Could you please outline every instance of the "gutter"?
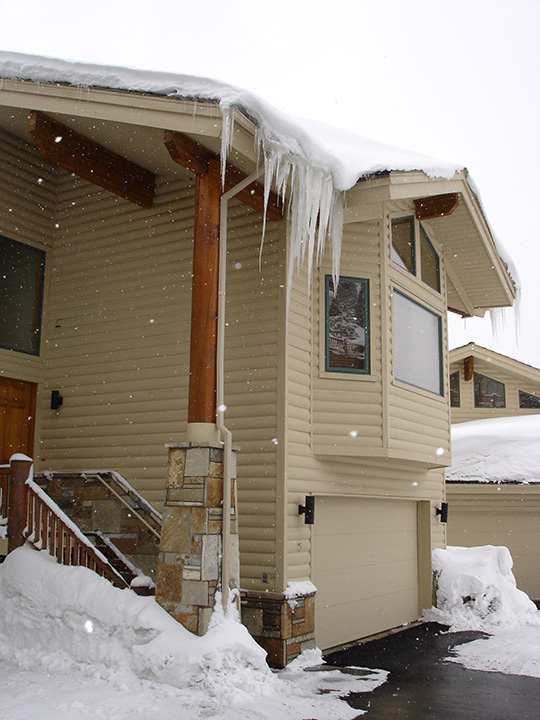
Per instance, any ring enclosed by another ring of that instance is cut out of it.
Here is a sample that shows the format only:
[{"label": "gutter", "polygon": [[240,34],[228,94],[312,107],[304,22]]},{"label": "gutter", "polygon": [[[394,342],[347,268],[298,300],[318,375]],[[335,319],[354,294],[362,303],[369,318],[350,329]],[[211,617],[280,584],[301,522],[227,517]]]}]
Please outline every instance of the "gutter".
[{"label": "gutter", "polygon": [[260,177],[263,172],[262,168],[247,177],[241,182],[221,196],[220,205],[220,238],[219,261],[218,296],[217,358],[216,379],[216,424],[224,446],[223,485],[222,557],[222,596],[223,608],[227,614],[230,591],[229,584],[230,580],[231,526],[230,518],[231,510],[231,500],[232,440],[232,434],[225,424],[224,415],[226,408],[224,401],[224,370],[225,336],[226,280],[227,242],[227,223],[228,201],[242,190],[250,185]]}]

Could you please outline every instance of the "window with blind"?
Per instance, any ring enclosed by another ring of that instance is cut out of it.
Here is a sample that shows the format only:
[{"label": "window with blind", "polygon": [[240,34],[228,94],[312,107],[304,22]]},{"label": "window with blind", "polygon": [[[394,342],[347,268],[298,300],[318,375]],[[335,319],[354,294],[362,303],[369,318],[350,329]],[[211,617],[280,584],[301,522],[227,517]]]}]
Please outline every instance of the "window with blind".
[{"label": "window with blind", "polygon": [[393,328],[394,348],[394,379],[439,395],[443,395],[442,360],[442,340],[441,317],[395,289],[393,293],[393,316],[394,324]]}]

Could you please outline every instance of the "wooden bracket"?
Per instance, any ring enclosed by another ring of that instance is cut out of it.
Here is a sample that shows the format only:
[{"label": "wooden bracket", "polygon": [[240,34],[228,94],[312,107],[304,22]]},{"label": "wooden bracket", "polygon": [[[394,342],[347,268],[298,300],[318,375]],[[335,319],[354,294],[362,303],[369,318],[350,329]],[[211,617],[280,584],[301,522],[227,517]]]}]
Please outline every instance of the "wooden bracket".
[{"label": "wooden bracket", "polygon": [[420,221],[451,215],[458,206],[459,198],[458,193],[448,193],[420,199],[414,200],[416,219]]},{"label": "wooden bracket", "polygon": [[[180,132],[164,131],[164,141],[170,155],[173,160],[198,176],[204,175],[208,170],[210,160],[219,160],[219,156],[206,148],[198,142]],[[262,215],[265,213],[264,188],[259,182],[255,182],[239,192],[236,196],[239,200]],[[225,174],[224,192],[230,190],[249,176],[231,164],[227,163]],[[278,197],[274,192],[270,192],[266,209],[266,217],[271,220],[283,220],[283,215]]]},{"label": "wooden bracket", "polygon": [[49,162],[127,200],[144,208],[152,208],[155,189],[155,176],[151,172],[119,155],[41,112],[33,111],[30,116],[29,132],[42,157]]},{"label": "wooden bracket", "polygon": [[472,380],[474,372],[474,356],[469,356],[464,359],[464,380],[467,382]]}]

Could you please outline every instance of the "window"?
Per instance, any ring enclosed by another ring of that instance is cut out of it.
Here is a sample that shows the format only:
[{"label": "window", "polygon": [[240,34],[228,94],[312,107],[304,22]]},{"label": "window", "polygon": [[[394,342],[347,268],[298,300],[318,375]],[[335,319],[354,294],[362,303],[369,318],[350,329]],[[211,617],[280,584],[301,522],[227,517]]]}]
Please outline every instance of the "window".
[{"label": "window", "polygon": [[[396,218],[392,219],[392,259],[395,264],[412,274],[420,277],[423,282],[436,291],[440,293],[440,264],[438,255],[422,225],[412,217]],[[419,232],[415,231],[418,224]]]},{"label": "window", "polygon": [[45,252],[13,240],[0,236],[0,309],[0,346],[5,348],[35,355],[39,354],[45,258]]},{"label": "window", "polygon": [[330,371],[357,373],[370,373],[369,340],[369,285],[368,280],[341,276],[336,290],[331,276],[326,276],[325,281],[326,311],[326,354],[325,370]]},{"label": "window", "polygon": [[439,259],[438,255],[432,245],[423,227],[421,225],[420,242],[421,272],[421,280],[437,292],[440,292]]},{"label": "window", "polygon": [[415,249],[414,220],[411,216],[406,218],[396,218],[392,220],[392,260],[401,268],[415,275]]},{"label": "window", "polygon": [[460,382],[459,371],[450,374],[450,407],[460,407]]},{"label": "window", "polygon": [[442,378],[442,366],[441,317],[394,289],[393,296],[394,316],[394,373],[395,379],[439,395],[443,395]]},{"label": "window", "polygon": [[540,409],[540,398],[534,395],[520,390],[519,393],[519,408],[536,409]]},{"label": "window", "polygon": [[475,407],[480,408],[505,408],[505,388],[504,384],[493,379],[475,372],[474,375],[474,397]]}]

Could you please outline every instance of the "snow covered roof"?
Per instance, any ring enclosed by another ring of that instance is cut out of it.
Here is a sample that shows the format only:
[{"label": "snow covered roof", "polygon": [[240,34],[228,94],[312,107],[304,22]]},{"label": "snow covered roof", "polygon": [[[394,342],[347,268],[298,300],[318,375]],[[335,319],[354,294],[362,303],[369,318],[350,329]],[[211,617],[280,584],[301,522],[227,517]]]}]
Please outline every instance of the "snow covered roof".
[{"label": "snow covered roof", "polygon": [[154,94],[174,98],[185,98],[217,102],[222,110],[238,109],[256,123],[269,143],[281,145],[282,151],[299,156],[332,176],[335,188],[340,191],[348,190],[362,177],[386,170],[406,171],[417,170],[425,172],[427,176],[450,179],[455,172],[465,169],[460,165],[440,160],[401,149],[309,120],[292,116],[280,111],[253,93],[226,83],[206,78],[74,62],[0,51],[0,77],[45,82],[65,83],[78,87],[97,87]]},{"label": "snow covered roof", "polygon": [[540,415],[534,415],[484,419],[452,425],[452,465],[446,471],[446,482],[495,483],[510,483],[533,484],[540,483]]},{"label": "snow covered roof", "polygon": [[[421,199],[426,194],[461,193],[465,201],[453,215],[437,220],[444,249],[454,257],[455,276],[469,275],[462,294],[456,291],[448,294],[452,308],[464,314],[484,314],[487,308],[511,305],[516,292],[507,268],[516,281],[517,276],[505,251],[493,238],[472,181],[463,166],[404,150],[319,123],[283,113],[251,92],[207,78],[80,63],[0,51],[0,106],[16,102],[8,95],[25,95],[25,80],[34,83],[32,100],[26,96],[20,108],[48,110],[32,105],[42,82],[49,101],[52,87],[59,95],[75,88],[81,91],[77,98],[64,96],[59,114],[70,113],[66,108],[77,104],[79,113],[88,97],[82,89],[127,91],[145,98],[152,96],[168,99],[178,113],[168,111],[171,116],[186,113],[185,101],[193,102],[192,131],[208,143],[208,135],[196,129],[204,108],[215,106],[221,116],[212,120],[214,136],[220,135],[223,171],[235,137],[235,120],[247,118],[250,128],[248,141],[251,164],[264,165],[264,184],[267,199],[271,186],[284,200],[291,220],[290,247],[292,261],[289,266],[288,288],[290,292],[294,268],[307,259],[309,276],[316,257],[321,257],[327,240],[331,248],[334,280],[338,277],[346,193],[361,180],[383,174],[418,173],[414,186],[395,181]],[[487,284],[478,294],[475,274],[481,274]],[[445,246],[466,241],[462,252]],[[123,99],[119,99],[124,114],[130,110]],[[439,189],[441,184],[453,185],[451,189]],[[89,119],[98,116],[87,110]],[[428,190],[428,180],[436,180]],[[175,130],[167,125],[161,129]]]}]

